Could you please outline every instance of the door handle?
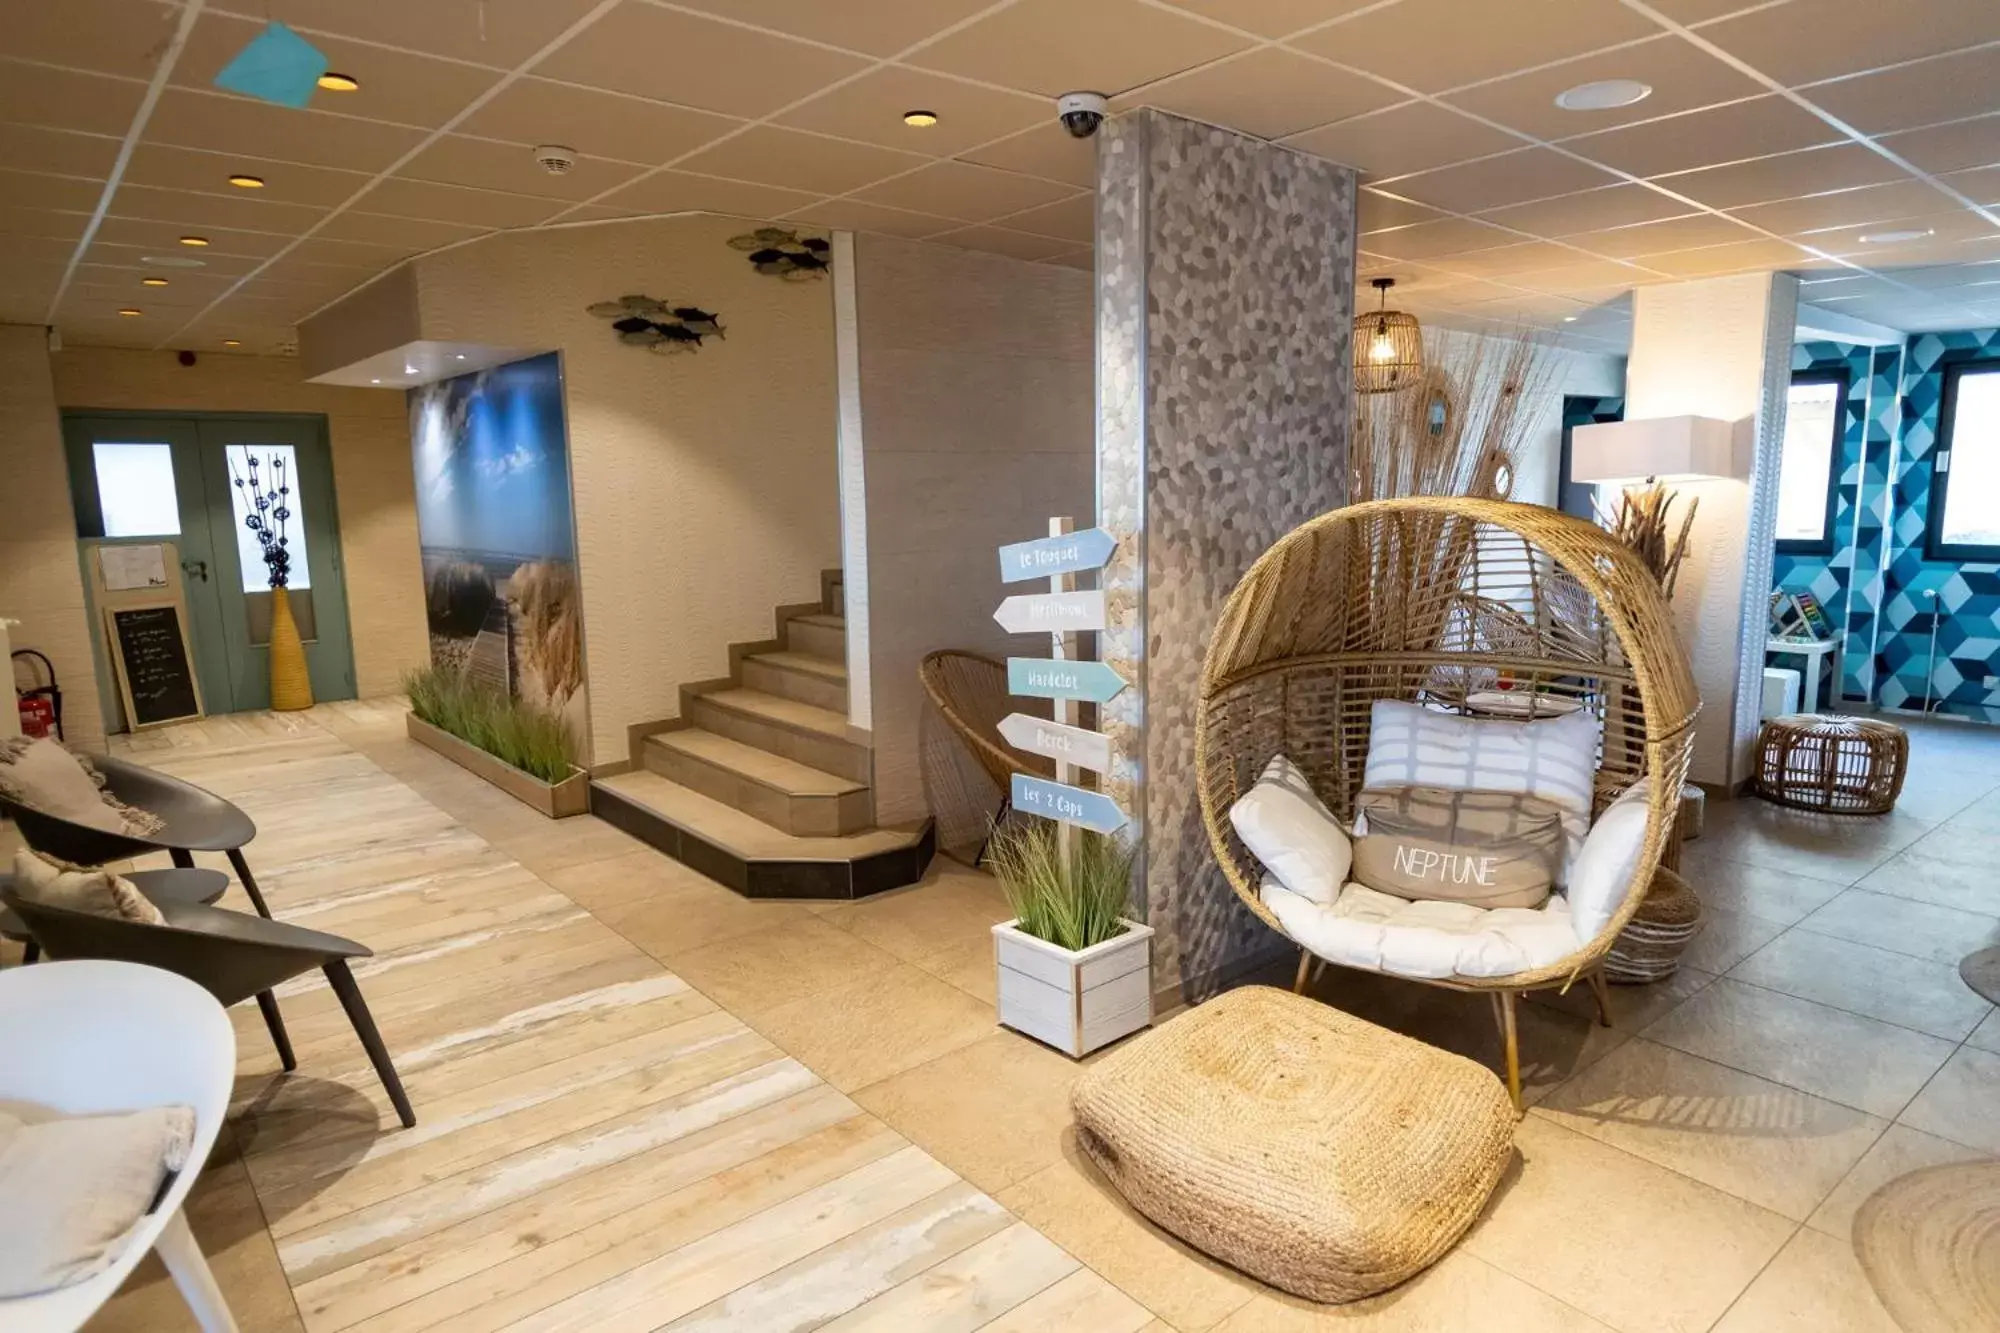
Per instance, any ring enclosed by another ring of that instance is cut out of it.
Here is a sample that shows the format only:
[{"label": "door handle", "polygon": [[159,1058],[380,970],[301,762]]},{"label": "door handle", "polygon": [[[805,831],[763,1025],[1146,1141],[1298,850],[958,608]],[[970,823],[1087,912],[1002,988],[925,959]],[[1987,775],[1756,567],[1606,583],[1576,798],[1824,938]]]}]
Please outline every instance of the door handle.
[{"label": "door handle", "polygon": [[185,560],[180,563],[185,575],[198,578],[204,583],[208,581],[208,568],[206,560],[197,560],[189,561]]}]

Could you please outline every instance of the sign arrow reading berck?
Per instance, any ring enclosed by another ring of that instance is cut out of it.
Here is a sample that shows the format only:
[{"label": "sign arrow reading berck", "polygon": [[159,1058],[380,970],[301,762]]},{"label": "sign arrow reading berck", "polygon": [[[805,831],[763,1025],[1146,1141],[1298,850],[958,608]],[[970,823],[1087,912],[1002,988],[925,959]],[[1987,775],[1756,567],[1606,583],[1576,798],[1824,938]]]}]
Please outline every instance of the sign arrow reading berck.
[{"label": "sign arrow reading berck", "polygon": [[1005,583],[1057,576],[1101,568],[1116,548],[1116,539],[1099,527],[1083,531],[1007,545],[999,548],[1001,579]]},{"label": "sign arrow reading berck", "polygon": [[1083,827],[1101,834],[1111,834],[1128,823],[1128,815],[1108,796],[1071,786],[1017,773],[1012,776],[1011,798],[1014,809]]},{"label": "sign arrow reading berck", "polygon": [[1010,633],[1042,632],[1057,634],[1075,631],[1102,630],[1106,623],[1105,596],[1102,591],[1075,591],[1008,596],[994,613],[995,620]]},{"label": "sign arrow reading berck", "polygon": [[1126,688],[1128,682],[1109,666],[1099,662],[1009,657],[1008,662],[1008,689],[1012,694],[1103,703],[1110,701]]},{"label": "sign arrow reading berck", "polygon": [[1107,772],[1111,765],[1109,737],[1099,732],[1021,713],[1012,713],[1000,721],[998,729],[1004,738],[1017,749],[1049,757],[1064,763],[1098,772]]}]

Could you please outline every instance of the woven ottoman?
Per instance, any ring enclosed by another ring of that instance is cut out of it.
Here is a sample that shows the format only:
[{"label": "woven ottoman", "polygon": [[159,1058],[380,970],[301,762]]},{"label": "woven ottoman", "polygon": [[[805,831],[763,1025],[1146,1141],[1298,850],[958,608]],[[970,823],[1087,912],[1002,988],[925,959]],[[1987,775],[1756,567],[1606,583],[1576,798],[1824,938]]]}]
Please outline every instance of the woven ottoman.
[{"label": "woven ottoman", "polygon": [[1516,1117],[1500,1079],[1480,1065],[1285,991],[1250,986],[1224,994],[1130,1043],[1084,1073],[1073,1088],[1072,1103],[1082,1148],[1137,1210],[1194,1247],[1283,1290],[1321,1302],[1352,1302],[1403,1282],[1443,1256],[1476,1218],[1510,1159]]},{"label": "woven ottoman", "polygon": [[1757,739],[1754,783],[1756,794],[1769,801],[1794,808],[1837,814],[1875,815],[1891,812],[1903,786],[1908,763],[1908,737],[1902,727],[1875,719],[1839,715],[1797,714],[1773,718],[1764,724]]}]

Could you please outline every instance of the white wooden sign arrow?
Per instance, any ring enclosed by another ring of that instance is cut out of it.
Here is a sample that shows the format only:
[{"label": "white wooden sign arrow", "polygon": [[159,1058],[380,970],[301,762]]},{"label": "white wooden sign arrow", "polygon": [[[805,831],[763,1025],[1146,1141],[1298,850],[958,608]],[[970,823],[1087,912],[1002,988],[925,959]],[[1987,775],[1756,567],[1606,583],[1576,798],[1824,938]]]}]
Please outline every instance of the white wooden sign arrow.
[{"label": "white wooden sign arrow", "polygon": [[1009,633],[1042,632],[1060,634],[1080,631],[1104,629],[1106,622],[1105,598],[1101,590],[1016,595],[1005,598],[993,616]]},{"label": "white wooden sign arrow", "polygon": [[1014,747],[1027,752],[1047,756],[1066,764],[1099,772],[1108,772],[1111,766],[1109,738],[1102,733],[1021,713],[1011,713],[998,724],[999,733]]}]

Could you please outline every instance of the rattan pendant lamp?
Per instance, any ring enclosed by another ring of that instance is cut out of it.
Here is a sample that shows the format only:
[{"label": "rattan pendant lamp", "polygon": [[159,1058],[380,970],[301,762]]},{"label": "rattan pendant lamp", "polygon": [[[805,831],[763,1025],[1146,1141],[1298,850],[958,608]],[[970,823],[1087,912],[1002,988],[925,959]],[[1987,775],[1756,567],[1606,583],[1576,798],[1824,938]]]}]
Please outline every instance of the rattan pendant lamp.
[{"label": "rattan pendant lamp", "polygon": [[1424,371],[1424,354],[1419,321],[1411,314],[1386,309],[1386,297],[1396,280],[1391,277],[1376,277],[1370,283],[1379,292],[1378,311],[1356,315],[1352,338],[1354,391],[1367,394],[1390,392],[1417,383]]}]

